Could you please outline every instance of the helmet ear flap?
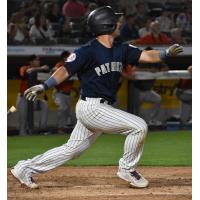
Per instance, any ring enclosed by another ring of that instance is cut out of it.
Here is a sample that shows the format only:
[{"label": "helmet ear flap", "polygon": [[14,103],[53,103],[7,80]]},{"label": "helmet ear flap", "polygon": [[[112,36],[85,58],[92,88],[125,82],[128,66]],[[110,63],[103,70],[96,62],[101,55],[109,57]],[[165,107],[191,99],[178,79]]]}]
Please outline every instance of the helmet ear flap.
[{"label": "helmet ear flap", "polygon": [[109,25],[110,32],[108,33],[110,34],[114,32],[117,26],[117,24],[111,24],[113,25]]}]

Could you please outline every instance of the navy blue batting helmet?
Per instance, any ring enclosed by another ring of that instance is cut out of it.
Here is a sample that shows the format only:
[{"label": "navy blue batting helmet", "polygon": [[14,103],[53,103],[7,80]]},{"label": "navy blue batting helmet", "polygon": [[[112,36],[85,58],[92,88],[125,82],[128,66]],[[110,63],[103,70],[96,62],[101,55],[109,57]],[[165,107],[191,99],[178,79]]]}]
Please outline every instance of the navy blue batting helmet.
[{"label": "navy blue batting helmet", "polygon": [[115,30],[116,26],[116,24],[120,16],[122,16],[122,13],[115,13],[110,6],[104,6],[96,9],[90,13],[87,19],[87,23],[90,29],[90,30],[95,36],[107,34],[111,34]]}]

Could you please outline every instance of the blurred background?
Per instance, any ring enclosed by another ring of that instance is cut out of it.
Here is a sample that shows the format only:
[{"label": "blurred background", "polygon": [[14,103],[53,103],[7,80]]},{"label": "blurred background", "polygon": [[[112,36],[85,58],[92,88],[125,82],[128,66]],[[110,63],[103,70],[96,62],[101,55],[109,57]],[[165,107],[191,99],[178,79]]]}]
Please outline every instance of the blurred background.
[{"label": "blurred background", "polygon": [[[184,49],[184,53],[177,57],[171,57],[159,65],[134,66],[134,70],[127,70],[119,85],[116,107],[138,115],[144,118],[147,122],[151,130],[168,130],[191,129],[192,125],[192,115],[191,111],[192,103],[192,45],[192,0],[121,0],[117,1],[105,0],[79,0],[56,0],[52,1],[44,0],[7,0],[7,63],[8,109],[13,105],[17,107],[17,112],[8,115],[8,135],[15,135],[49,134],[60,133],[69,133],[76,123],[76,118],[74,113],[75,105],[79,97],[80,84],[76,77],[62,85],[56,88],[50,90],[33,105],[29,102],[25,102],[23,95],[25,88],[45,80],[63,61],[76,48],[93,38],[87,26],[86,20],[89,13],[93,10],[101,6],[108,5],[112,7],[115,11],[124,13],[123,23],[121,29],[121,35],[117,40],[135,45],[142,49],[161,49],[166,48],[170,45],[176,43],[183,45]],[[145,78],[137,77],[137,73],[142,73]],[[127,78],[126,74],[132,75],[133,79]],[[66,103],[59,103],[60,98]]]}]

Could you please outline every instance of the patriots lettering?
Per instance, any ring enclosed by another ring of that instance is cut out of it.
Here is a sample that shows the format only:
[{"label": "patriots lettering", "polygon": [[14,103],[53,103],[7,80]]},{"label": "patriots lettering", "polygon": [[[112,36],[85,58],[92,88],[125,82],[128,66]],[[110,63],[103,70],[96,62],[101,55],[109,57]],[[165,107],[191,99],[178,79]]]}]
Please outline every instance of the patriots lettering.
[{"label": "patriots lettering", "polygon": [[112,62],[110,63],[106,63],[99,66],[101,67],[95,67],[96,74],[99,76],[101,76],[108,73],[113,72],[122,72],[123,66],[121,62]]}]

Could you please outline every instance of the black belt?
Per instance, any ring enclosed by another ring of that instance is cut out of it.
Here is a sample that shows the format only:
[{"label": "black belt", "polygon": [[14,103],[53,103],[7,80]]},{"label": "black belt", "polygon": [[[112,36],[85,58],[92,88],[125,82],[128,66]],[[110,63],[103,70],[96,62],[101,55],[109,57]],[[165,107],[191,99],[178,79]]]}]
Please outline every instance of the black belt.
[{"label": "black belt", "polygon": [[[110,101],[103,98],[101,98],[100,101],[100,103],[108,103],[106,104],[110,105],[114,104]],[[98,98],[96,97],[89,97],[81,96],[81,100],[87,101],[86,100],[86,98]]]}]

